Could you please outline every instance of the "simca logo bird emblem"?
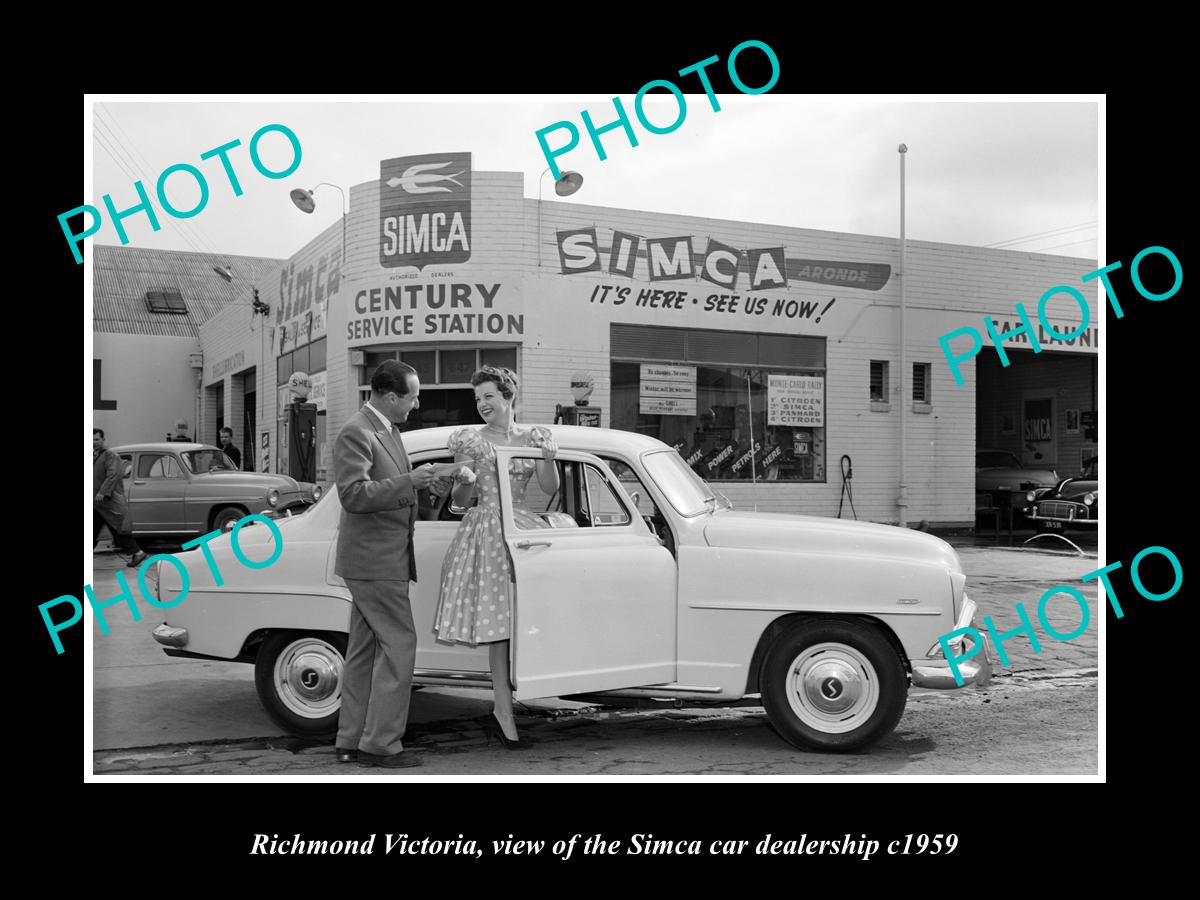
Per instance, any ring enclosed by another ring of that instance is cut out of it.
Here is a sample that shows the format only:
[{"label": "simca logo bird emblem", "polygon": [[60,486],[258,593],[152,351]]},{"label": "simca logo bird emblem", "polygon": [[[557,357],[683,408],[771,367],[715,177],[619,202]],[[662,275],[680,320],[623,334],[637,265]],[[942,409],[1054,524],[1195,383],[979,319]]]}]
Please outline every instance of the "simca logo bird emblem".
[{"label": "simca logo bird emblem", "polygon": [[836,699],[842,692],[842,687],[839,681],[835,678],[829,677],[822,682],[821,691],[824,696],[831,700]]},{"label": "simca logo bird emblem", "polygon": [[463,174],[465,170],[452,175],[446,174],[434,174],[428,171],[443,168],[451,163],[447,161],[439,163],[425,163],[412,165],[405,170],[402,176],[389,178],[385,183],[390,187],[400,187],[406,192],[412,194],[422,194],[438,192],[452,192],[451,188],[432,185],[437,182],[449,181],[460,187],[464,186],[456,179]]}]

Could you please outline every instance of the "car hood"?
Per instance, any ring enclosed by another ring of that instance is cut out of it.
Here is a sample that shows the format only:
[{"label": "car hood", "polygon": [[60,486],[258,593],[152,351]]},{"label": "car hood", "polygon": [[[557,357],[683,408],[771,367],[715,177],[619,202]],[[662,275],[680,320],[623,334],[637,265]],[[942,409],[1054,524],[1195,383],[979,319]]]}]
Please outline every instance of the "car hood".
[{"label": "car hood", "polygon": [[976,479],[977,487],[1016,491],[1022,489],[1022,485],[1032,483],[1040,487],[1054,486],[1060,479],[1052,469],[1029,468],[998,467],[977,470]]},{"label": "car hood", "polygon": [[1062,485],[1059,491],[1051,493],[1048,498],[1071,500],[1078,500],[1088,493],[1097,491],[1099,483],[1095,480],[1079,479],[1070,481]]},{"label": "car hood", "polygon": [[952,571],[961,572],[961,565],[956,552],[946,541],[918,531],[887,525],[822,517],[724,510],[713,513],[704,529],[705,541],[713,547],[802,551],[809,554],[827,552],[832,556],[856,555],[893,558],[942,565]]},{"label": "car hood", "polygon": [[223,471],[200,473],[196,478],[201,479],[206,483],[213,484],[231,485],[247,489],[260,487],[264,490],[276,487],[281,493],[290,492],[300,492],[300,486],[297,481],[289,476],[269,473],[234,471]]}]

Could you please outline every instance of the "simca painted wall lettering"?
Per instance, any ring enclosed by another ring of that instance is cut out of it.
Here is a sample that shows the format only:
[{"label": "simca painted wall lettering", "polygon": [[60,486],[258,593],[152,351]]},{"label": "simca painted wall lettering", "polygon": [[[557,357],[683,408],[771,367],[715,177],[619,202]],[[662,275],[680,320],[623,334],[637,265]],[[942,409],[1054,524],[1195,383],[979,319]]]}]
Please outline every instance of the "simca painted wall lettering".
[{"label": "simca painted wall lettering", "polygon": [[[1018,302],[1014,307],[1021,325],[1011,327],[1007,321],[1002,324],[988,316],[984,317],[985,328],[1003,368],[1011,363],[1003,346],[1006,341],[1029,345],[1034,353],[1041,353],[1043,343],[1074,347],[1079,340],[1079,347],[1098,346],[1097,330],[1088,328],[1092,315],[1086,299],[1077,288],[1069,285],[1058,285],[1047,290],[1040,298],[1037,306],[1038,332],[1035,338],[1033,324],[1024,306]],[[1173,297],[1182,287],[1182,267],[1174,253],[1165,247],[1153,246],[1144,249],[1133,258],[1130,268],[1130,277],[1136,290],[1146,299],[1157,302]],[[961,364],[977,356],[983,347],[983,337],[976,327],[965,326],[940,335],[938,342],[954,376],[956,387],[966,384],[959,368]],[[1140,267],[1144,259],[1151,254],[1164,257],[1169,263],[1173,274],[1173,284],[1166,290],[1158,294],[1148,290],[1142,281]],[[1066,295],[1079,306],[1080,324],[1071,331],[1059,331],[1047,320],[1046,307],[1050,300],[1061,295]],[[1081,276],[1082,284],[1099,279],[1117,320],[1124,317],[1124,312],[1110,279],[1109,274],[1123,267],[1118,261]],[[970,337],[971,347],[962,353],[953,353],[950,344],[954,339],[963,336]]]},{"label": "simca painted wall lettering", "polygon": [[743,272],[752,291],[786,289],[790,280],[878,291],[890,279],[890,264],[788,258],[784,247],[754,248],[743,251],[708,237],[703,255],[696,253],[696,242],[693,235],[645,239],[646,248],[641,250],[642,238],[614,230],[608,247],[601,247],[596,227],[556,231],[561,274],[570,275],[603,271],[602,254],[608,254],[607,274],[633,279],[640,259],[645,261],[644,273],[650,282],[698,277],[729,290],[735,290]]},{"label": "simca painted wall lettering", "polygon": [[[279,559],[283,551],[283,537],[276,523],[263,514],[253,514],[244,517],[235,523],[230,533],[231,549],[239,563],[251,569],[266,569]],[[171,554],[157,554],[147,557],[137,570],[137,584],[144,600],[155,608],[164,609],[176,606],[186,598],[190,588],[190,579],[185,564]],[[83,605],[74,595],[64,595],[37,606],[58,655],[65,651],[58,634],[78,623],[83,619]],[[114,574],[121,590],[117,595],[98,601],[91,585],[85,585],[83,590],[104,635],[109,635],[110,629],[103,611],[108,607],[125,602],[129,608],[133,621],[142,621],[142,615],[123,573],[119,570]],[[182,584],[179,596],[172,601],[162,602],[146,584],[146,572],[150,567],[158,565],[160,561],[171,565],[180,572]],[[264,523],[271,532],[274,540],[274,552],[264,560],[252,560],[244,552],[239,543],[239,533],[244,526],[256,521]],[[217,586],[225,584],[207,542],[222,535],[222,531],[212,531],[181,545],[183,550],[200,547]],[[49,609],[66,603],[74,607],[70,619],[56,623],[52,621]]]}]

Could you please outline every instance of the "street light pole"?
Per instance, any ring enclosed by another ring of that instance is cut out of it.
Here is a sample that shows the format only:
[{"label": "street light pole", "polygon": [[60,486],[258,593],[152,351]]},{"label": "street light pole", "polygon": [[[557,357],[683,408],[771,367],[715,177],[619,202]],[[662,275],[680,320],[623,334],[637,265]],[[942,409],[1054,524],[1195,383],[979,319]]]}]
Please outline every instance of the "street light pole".
[{"label": "street light pole", "polygon": [[[568,196],[576,192],[582,184],[583,176],[575,171],[567,171],[562,173],[555,183],[555,193],[560,196]],[[548,166],[539,177],[538,212],[538,224],[536,240],[537,245],[538,267],[541,268],[541,242],[542,220],[542,186],[544,175],[551,170]]]}]

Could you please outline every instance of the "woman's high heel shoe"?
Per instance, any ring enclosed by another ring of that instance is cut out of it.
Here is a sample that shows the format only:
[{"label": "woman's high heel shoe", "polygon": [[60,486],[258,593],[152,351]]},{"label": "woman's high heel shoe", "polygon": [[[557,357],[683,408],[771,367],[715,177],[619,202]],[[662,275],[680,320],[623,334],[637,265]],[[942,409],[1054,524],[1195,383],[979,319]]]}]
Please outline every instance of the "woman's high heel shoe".
[{"label": "woman's high heel shoe", "polygon": [[504,733],[498,721],[494,715],[490,714],[481,720],[482,727],[490,747],[491,740],[494,736],[506,750],[522,750],[531,748],[533,744],[527,739],[520,739],[514,740],[507,737]]}]

